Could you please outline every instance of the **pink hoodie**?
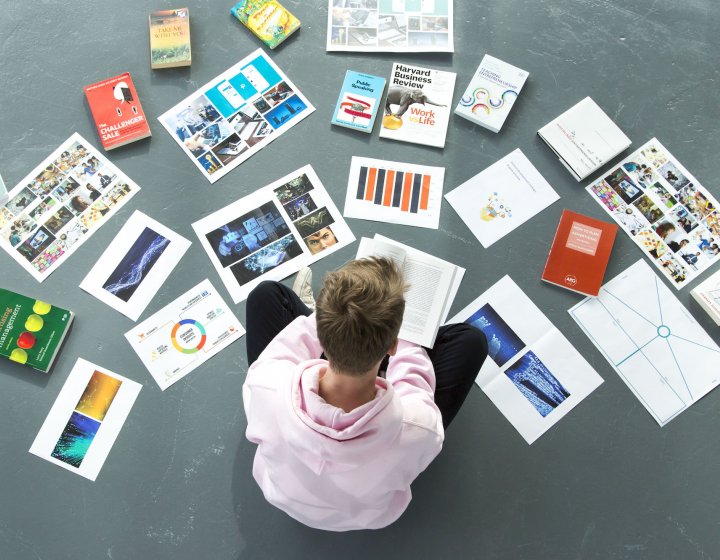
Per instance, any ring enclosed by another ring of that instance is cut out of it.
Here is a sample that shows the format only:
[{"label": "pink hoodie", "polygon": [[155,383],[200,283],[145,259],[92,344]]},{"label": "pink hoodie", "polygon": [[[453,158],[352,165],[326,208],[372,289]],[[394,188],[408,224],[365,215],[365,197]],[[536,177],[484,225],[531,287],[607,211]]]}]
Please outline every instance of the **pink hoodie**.
[{"label": "pink hoodie", "polygon": [[435,380],[432,365],[425,351],[417,345],[400,340],[396,355],[390,359],[385,379],[377,378],[375,399],[347,413],[325,402],[318,394],[318,382],[328,362],[317,358],[323,352],[317,337],[315,315],[297,318],[276,337],[250,368],[243,389],[244,406],[248,422],[246,437],[258,446],[253,467],[253,474],[268,501],[302,523],[315,528],[338,531],[381,528],[395,521],[405,510],[411,498],[410,484],[440,452],[444,436],[441,415],[433,399]]}]

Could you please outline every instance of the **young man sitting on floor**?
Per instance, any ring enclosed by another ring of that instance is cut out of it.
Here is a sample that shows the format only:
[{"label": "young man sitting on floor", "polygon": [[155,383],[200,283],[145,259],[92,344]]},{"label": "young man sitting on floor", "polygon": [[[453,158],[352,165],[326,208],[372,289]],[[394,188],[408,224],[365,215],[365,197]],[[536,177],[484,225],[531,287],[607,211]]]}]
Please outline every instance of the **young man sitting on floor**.
[{"label": "young man sitting on floor", "polygon": [[358,259],[327,275],[313,314],[305,302],[313,305],[309,268],[299,273],[294,287],[304,299],[278,282],[262,282],[248,297],[246,323],[249,370],[243,389],[248,439],[258,445],[252,471],[267,500],[300,522],[315,528],[338,531],[381,528],[397,520],[411,500],[410,484],[440,452],[446,428],[460,408],[488,352],[484,333],[465,323],[441,327],[432,350],[398,339],[405,305],[403,275],[389,259]]}]

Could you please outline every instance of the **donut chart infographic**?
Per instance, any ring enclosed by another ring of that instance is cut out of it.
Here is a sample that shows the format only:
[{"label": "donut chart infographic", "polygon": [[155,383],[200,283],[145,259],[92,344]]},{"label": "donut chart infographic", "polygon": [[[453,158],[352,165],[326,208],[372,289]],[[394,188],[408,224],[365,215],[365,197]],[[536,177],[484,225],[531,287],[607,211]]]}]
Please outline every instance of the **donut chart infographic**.
[{"label": "donut chart infographic", "polygon": [[[204,326],[199,322],[193,319],[182,319],[173,326],[171,333],[170,338],[174,348],[180,352],[186,354],[194,354],[203,348],[207,340],[207,335]],[[190,325],[181,334],[178,339],[178,332],[181,327],[186,325]],[[197,339],[196,332],[199,332],[199,340],[195,346],[187,346],[187,344],[194,344]]]}]

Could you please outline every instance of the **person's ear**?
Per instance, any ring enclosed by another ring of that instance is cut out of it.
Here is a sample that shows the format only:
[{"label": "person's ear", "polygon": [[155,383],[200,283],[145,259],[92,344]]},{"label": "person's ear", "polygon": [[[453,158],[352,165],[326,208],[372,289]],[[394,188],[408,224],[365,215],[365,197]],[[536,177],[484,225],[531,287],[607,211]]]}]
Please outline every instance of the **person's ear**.
[{"label": "person's ear", "polygon": [[388,355],[393,356],[396,354],[398,347],[399,339],[396,339],[395,341],[390,348],[387,353]]}]

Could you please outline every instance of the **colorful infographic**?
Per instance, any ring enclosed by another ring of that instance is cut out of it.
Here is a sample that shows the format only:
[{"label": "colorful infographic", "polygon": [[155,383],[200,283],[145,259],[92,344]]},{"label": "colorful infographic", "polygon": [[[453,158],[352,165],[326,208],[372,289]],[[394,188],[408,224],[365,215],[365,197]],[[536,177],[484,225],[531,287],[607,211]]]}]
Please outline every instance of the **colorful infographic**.
[{"label": "colorful infographic", "polygon": [[31,453],[84,477],[94,481],[98,475],[137,397],[142,386],[135,382],[82,359],[78,359],[30,449]]},{"label": "colorful infographic", "polygon": [[205,280],[124,335],[162,390],[164,390],[187,375],[244,334],[245,330],[208,280]]}]

